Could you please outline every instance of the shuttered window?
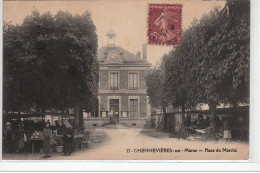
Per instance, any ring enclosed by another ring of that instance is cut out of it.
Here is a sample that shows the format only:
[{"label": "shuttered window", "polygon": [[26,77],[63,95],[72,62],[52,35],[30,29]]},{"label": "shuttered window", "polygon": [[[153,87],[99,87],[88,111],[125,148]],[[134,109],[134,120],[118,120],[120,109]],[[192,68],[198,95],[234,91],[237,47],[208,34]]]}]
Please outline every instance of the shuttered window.
[{"label": "shuttered window", "polygon": [[129,76],[129,89],[132,90],[138,90],[138,73],[130,73]]},{"label": "shuttered window", "polygon": [[110,73],[110,89],[113,90],[118,90],[118,73]]},{"label": "shuttered window", "polygon": [[130,99],[130,117],[137,117],[138,115],[138,100],[136,99]]}]

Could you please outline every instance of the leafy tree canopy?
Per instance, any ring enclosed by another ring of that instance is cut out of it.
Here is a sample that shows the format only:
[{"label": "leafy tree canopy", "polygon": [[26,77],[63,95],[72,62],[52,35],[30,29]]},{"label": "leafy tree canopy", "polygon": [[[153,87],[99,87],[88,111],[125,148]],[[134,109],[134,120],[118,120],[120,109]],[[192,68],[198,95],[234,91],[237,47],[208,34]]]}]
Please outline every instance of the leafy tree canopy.
[{"label": "leafy tree canopy", "polygon": [[238,103],[244,103],[248,101],[249,95],[249,33],[250,22],[249,11],[249,1],[245,0],[238,1],[228,1],[226,5],[223,9],[216,8],[208,14],[205,14],[200,21],[194,20],[190,28],[184,31],[182,44],[169,53],[165,69],[166,69],[166,90],[171,101],[176,106],[180,106],[184,103],[187,105],[191,105],[199,103],[215,104],[224,103],[229,103],[233,104]]},{"label": "leafy tree canopy", "polygon": [[21,111],[35,107],[45,109],[55,109],[62,110],[65,108],[72,107],[76,104],[80,104],[84,109],[89,110],[94,109],[97,97],[98,75],[98,63],[96,58],[97,46],[97,38],[95,26],[88,11],[81,15],[74,16],[67,12],[58,11],[55,16],[49,12],[42,14],[35,10],[30,16],[26,17],[21,25],[14,26],[9,23],[4,24],[3,44],[4,72],[4,111]]},{"label": "leafy tree canopy", "polygon": [[167,107],[168,103],[167,98],[166,100],[166,95],[164,91],[165,81],[165,76],[164,61],[167,57],[167,55],[165,55],[162,59],[162,63],[159,65],[155,66],[149,70],[147,75],[146,76],[146,86],[148,87],[147,92],[150,98],[150,102],[153,107],[157,108],[161,108],[165,109]]}]

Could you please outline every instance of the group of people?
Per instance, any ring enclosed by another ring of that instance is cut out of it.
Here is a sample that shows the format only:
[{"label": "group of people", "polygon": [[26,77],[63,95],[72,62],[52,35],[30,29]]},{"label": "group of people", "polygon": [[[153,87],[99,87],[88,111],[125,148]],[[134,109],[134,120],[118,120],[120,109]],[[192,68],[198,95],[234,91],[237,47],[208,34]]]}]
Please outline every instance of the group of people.
[{"label": "group of people", "polygon": [[[222,134],[224,139],[227,141],[230,141],[232,137],[231,132],[232,127],[233,125],[230,119],[230,117],[218,116],[216,116],[216,128],[214,133]],[[197,128],[198,129],[205,129],[210,127],[210,117],[208,116],[204,116],[201,114],[199,114],[197,118],[195,118],[192,122],[190,117],[185,119],[185,126],[193,126]]]},{"label": "group of people", "polygon": [[51,149],[51,137],[53,132],[58,135],[63,135],[62,137],[63,149],[64,155],[70,155],[73,151],[73,147],[74,129],[71,122],[70,121],[66,121],[66,123],[60,123],[56,120],[52,127],[49,121],[45,122],[41,121],[37,122],[29,121],[21,121],[17,120],[15,121],[11,120],[11,121],[6,122],[4,127],[3,130],[3,152],[6,153],[19,153],[24,151],[28,148],[29,144],[28,142],[33,132],[37,131],[41,131],[43,135],[43,158],[50,157]]},{"label": "group of people", "polygon": [[[73,127],[69,121],[68,120],[65,124],[65,128],[63,130],[63,151],[65,156],[70,155],[73,151],[73,147],[74,131]],[[43,132],[43,138],[44,136],[43,145],[43,158],[51,157],[50,156],[51,148],[50,144],[51,136],[52,133],[51,132],[50,123],[46,123],[46,124],[42,132]],[[58,127],[57,132],[58,134],[59,128],[59,127]]]},{"label": "group of people", "polygon": [[18,153],[23,151],[24,150],[25,142],[27,142],[27,137],[24,132],[24,126],[21,124],[16,123],[12,124],[9,122],[8,121],[5,125],[5,127],[3,130],[3,151],[7,153]]}]

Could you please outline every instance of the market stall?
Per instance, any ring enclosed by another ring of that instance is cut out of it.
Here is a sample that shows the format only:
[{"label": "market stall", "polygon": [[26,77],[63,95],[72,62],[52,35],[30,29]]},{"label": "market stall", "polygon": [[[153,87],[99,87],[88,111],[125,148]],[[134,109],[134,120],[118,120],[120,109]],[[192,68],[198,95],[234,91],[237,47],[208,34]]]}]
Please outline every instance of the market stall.
[{"label": "market stall", "polygon": [[[51,135],[50,140],[50,145],[53,152],[62,152],[63,146],[63,136],[65,127],[65,123],[69,121],[73,123],[73,114],[66,114],[50,113],[46,112],[46,113],[4,113],[3,116],[4,124],[9,123],[12,131],[15,135],[18,128],[23,134],[23,139],[21,139],[25,145],[23,149],[18,152],[29,152],[33,153],[38,152],[42,152],[43,148],[43,143],[44,139],[42,131],[46,123],[50,124]],[[74,131],[73,146],[73,150],[80,150],[85,148],[89,144],[86,140],[86,132],[81,132]],[[17,148],[12,151],[17,152]]]},{"label": "market stall", "polygon": [[[40,131],[36,131],[34,132],[33,132],[31,137],[29,139],[29,144],[31,153],[37,152],[41,152],[43,144],[44,136],[43,138],[43,133]],[[73,141],[73,149],[74,151],[79,150],[81,150],[85,148],[87,144],[86,145],[86,140],[88,137],[87,133],[84,134],[86,135],[76,132],[75,133]],[[63,144],[63,135],[56,135],[54,132],[51,136],[50,144],[52,149],[52,152],[62,152]]]}]

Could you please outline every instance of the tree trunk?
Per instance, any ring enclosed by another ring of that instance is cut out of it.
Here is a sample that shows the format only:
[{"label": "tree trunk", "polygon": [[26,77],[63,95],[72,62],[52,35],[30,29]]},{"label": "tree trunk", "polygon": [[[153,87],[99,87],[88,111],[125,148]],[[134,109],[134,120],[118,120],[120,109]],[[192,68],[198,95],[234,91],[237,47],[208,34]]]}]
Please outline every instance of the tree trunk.
[{"label": "tree trunk", "polygon": [[182,107],[182,125],[185,126],[185,105],[183,103],[181,109]]},{"label": "tree trunk", "polygon": [[163,110],[164,121],[163,124],[163,131],[166,131],[167,133],[167,113],[166,115],[167,111],[166,113],[166,107],[163,107],[162,111]]},{"label": "tree trunk", "polygon": [[79,106],[79,127],[80,129],[78,130],[82,131],[86,130],[84,128],[84,123],[83,114],[83,110],[82,106]]},{"label": "tree trunk", "polygon": [[[232,114],[232,118],[231,119],[233,120],[237,119],[238,115],[237,113],[238,103],[237,102],[233,102],[233,109],[234,107]],[[231,121],[231,129],[233,127],[233,123],[235,122]]]},{"label": "tree trunk", "polygon": [[74,125],[76,129],[80,131],[83,130],[84,125],[83,116],[83,112],[82,108],[78,102],[76,105],[75,103],[74,110]]},{"label": "tree trunk", "polygon": [[80,116],[79,111],[80,113],[79,108],[79,103],[76,103],[74,106],[74,127],[78,129],[80,124],[80,117],[79,119]]},{"label": "tree trunk", "polygon": [[215,132],[216,126],[216,108],[217,104],[215,103],[209,103],[210,118],[210,126],[213,130],[213,134]]}]

